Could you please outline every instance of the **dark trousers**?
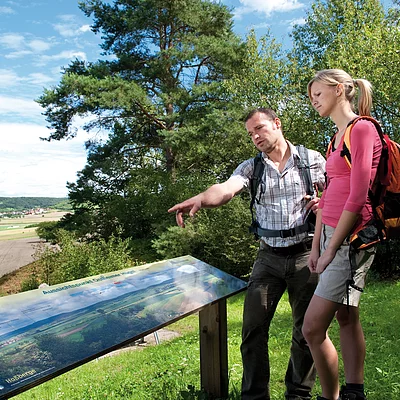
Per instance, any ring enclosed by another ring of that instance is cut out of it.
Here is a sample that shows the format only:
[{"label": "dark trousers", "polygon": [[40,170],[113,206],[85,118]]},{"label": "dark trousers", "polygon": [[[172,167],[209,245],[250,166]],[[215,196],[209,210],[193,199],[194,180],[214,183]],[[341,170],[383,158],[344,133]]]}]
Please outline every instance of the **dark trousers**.
[{"label": "dark trousers", "polygon": [[268,349],[269,329],[278,303],[287,288],[293,318],[292,339],[289,362],[285,378],[286,390],[285,397],[290,400],[311,399],[311,390],[315,381],[316,373],[309,348],[302,334],[303,318],[317,284],[317,274],[310,274],[307,264],[309,250],[303,250],[300,254],[284,255],[267,246],[262,243],[250,277],[244,305],[243,318],[242,341],[241,349],[243,366],[242,393],[242,400],[270,399],[269,387],[270,375],[270,370]]}]

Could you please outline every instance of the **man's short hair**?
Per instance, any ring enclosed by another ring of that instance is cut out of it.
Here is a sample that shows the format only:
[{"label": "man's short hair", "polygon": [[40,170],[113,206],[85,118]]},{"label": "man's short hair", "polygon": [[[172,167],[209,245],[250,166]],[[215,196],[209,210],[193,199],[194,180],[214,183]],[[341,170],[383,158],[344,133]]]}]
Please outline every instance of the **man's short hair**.
[{"label": "man's short hair", "polygon": [[275,120],[277,117],[276,113],[272,109],[268,108],[259,107],[250,111],[247,115],[244,120],[244,122],[246,122],[250,119],[256,114],[259,113],[263,114],[269,118],[271,120]]}]

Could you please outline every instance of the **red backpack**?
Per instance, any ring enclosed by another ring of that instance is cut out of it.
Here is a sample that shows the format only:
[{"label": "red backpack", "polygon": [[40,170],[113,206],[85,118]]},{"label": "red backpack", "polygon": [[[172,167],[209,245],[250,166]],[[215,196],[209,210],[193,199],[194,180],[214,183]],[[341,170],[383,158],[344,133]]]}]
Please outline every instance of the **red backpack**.
[{"label": "red backpack", "polygon": [[[368,195],[371,201],[374,215],[373,218],[367,225],[361,226],[351,233],[350,238],[350,242],[355,249],[364,249],[378,242],[394,238],[400,237],[400,145],[392,140],[385,134],[384,134],[380,125],[376,120],[368,116],[362,116],[355,119],[349,123],[344,134],[343,143],[343,148],[341,155],[345,160],[350,169],[351,167],[351,157],[350,138],[351,132],[355,124],[360,120],[367,120],[374,123],[382,142],[382,151],[375,179],[370,188]],[[327,156],[330,152],[334,138],[333,137],[328,147]]]}]

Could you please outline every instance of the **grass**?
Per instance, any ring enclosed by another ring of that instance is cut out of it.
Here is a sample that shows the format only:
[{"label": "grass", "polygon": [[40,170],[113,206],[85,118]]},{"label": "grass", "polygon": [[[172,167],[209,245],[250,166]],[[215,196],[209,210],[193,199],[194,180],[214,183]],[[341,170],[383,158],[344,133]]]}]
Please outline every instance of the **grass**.
[{"label": "grass", "polygon": [[[200,389],[198,322],[198,317],[193,315],[167,327],[182,334],[178,338],[134,351],[123,352],[116,355],[95,360],[15,397],[16,400],[47,400],[62,399],[75,400],[120,399],[148,400],[207,399]],[[367,343],[367,352],[365,380],[369,400],[396,400],[400,398],[400,323],[398,317],[400,302],[400,282],[387,282],[371,281],[368,285],[361,303],[361,316]],[[279,304],[270,332],[271,382],[271,399],[278,400],[284,397],[284,377],[288,361],[291,336],[291,313],[286,295]],[[240,294],[228,300],[228,340],[230,395],[229,400],[240,400],[240,386],[242,370],[240,353],[242,309],[244,294]],[[330,333],[335,345],[339,344],[337,323],[333,322]],[[314,390],[318,394],[320,390],[318,381]]]}]

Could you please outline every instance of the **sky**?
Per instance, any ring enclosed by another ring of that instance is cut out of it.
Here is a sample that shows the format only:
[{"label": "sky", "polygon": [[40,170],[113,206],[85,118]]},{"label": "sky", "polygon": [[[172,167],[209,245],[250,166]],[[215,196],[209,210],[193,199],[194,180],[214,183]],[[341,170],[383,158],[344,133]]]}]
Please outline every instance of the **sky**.
[{"label": "sky", "polygon": [[[50,142],[39,140],[49,136],[50,132],[41,107],[34,101],[43,93],[44,89],[56,86],[60,81],[62,68],[67,66],[75,58],[88,61],[95,61],[101,58],[100,37],[90,30],[91,19],[86,17],[78,7],[78,0],[0,0],[0,197],[67,197],[66,182],[76,182],[78,171],[82,170],[86,162],[84,142],[91,137],[79,128],[77,137],[71,140],[54,141]],[[294,23],[303,23],[307,12],[310,8],[311,0],[221,0],[221,2],[231,8],[234,16],[234,31],[243,37],[251,29],[255,29],[257,35],[264,35],[268,27],[276,39],[286,46],[290,46],[289,34]]]}]

